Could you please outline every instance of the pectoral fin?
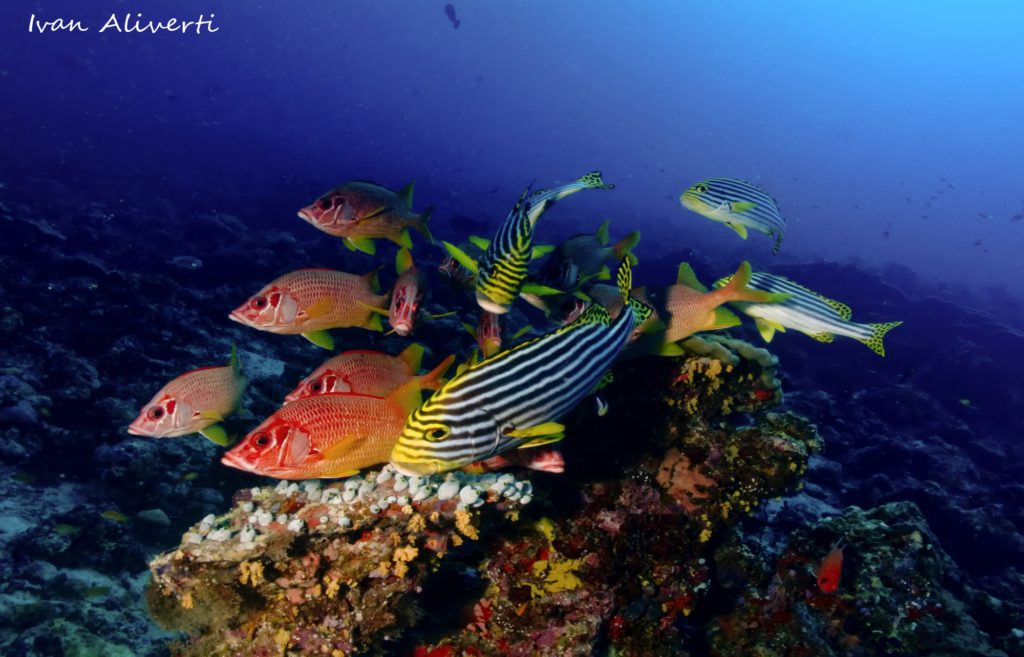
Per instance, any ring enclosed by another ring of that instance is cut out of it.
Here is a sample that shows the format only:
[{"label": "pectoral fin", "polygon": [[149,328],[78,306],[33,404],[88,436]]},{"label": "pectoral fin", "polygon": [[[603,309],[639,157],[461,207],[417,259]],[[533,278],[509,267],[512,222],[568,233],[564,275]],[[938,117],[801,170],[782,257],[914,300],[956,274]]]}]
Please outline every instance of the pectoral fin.
[{"label": "pectoral fin", "polygon": [[203,436],[212,442],[220,446],[227,446],[232,442],[224,428],[218,424],[214,424],[200,431]]},{"label": "pectoral fin", "polygon": [[735,201],[730,203],[730,210],[735,213],[744,212],[752,209],[756,207],[756,203],[747,201]]},{"label": "pectoral fin", "polygon": [[200,417],[213,420],[216,422],[223,422],[224,420],[223,416],[219,413],[215,411],[204,411],[199,413]]},{"label": "pectoral fin", "polygon": [[522,288],[522,293],[543,297],[544,296],[552,296],[562,294],[562,291],[548,286],[531,283],[525,283]]},{"label": "pectoral fin", "polygon": [[454,260],[474,274],[478,274],[478,266],[476,261],[462,250],[458,247],[448,242],[444,241],[441,243]]},{"label": "pectoral fin", "polygon": [[329,350],[333,350],[335,346],[334,339],[327,330],[319,330],[302,333],[302,336],[314,344],[318,346]]},{"label": "pectoral fin", "polygon": [[746,226],[741,224],[733,223],[726,223],[726,225],[733,229],[741,238],[745,240],[748,238],[748,234]]},{"label": "pectoral fin", "polygon": [[[559,437],[552,440],[545,440],[545,442],[553,442],[564,437],[565,426],[557,422],[548,422],[524,429],[512,429],[504,431],[504,435],[516,438],[546,438],[558,434]],[[540,445],[545,443],[536,443]]]}]

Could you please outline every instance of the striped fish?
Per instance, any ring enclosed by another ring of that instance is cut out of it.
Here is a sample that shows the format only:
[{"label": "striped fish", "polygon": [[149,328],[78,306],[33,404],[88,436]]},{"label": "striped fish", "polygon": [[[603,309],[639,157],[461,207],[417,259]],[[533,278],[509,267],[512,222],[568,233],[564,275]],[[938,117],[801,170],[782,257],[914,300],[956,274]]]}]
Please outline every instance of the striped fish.
[{"label": "striped fish", "polygon": [[541,296],[556,294],[557,290],[539,285],[526,284],[527,267],[530,260],[546,254],[550,249],[533,248],[533,227],[541,215],[560,199],[585,189],[613,189],[613,185],[605,184],[599,171],[594,171],[569,184],[548,190],[540,190],[532,194],[525,190],[498,230],[493,240],[474,238],[473,243],[486,250],[478,263],[456,246],[445,241],[444,246],[456,261],[476,274],[476,298],[483,310],[504,315],[521,292]]},{"label": "striped fish", "polygon": [[[781,276],[757,271],[752,276],[749,287],[769,292],[792,295],[780,303],[767,304],[759,303],[737,303],[733,304],[744,313],[754,318],[761,336],[766,342],[770,342],[776,331],[784,332],[788,328],[802,332],[821,342],[832,342],[836,335],[849,337],[863,343],[880,356],[886,355],[882,339],[889,330],[903,323],[899,321],[883,323],[861,324],[850,321],[852,312],[849,306],[821,295]],[[732,276],[717,280],[714,287],[722,287],[728,283]]]},{"label": "striped fish", "polygon": [[[623,310],[615,319],[600,304],[593,304],[575,321],[541,337],[525,342],[470,367],[454,377],[408,418],[403,434],[391,453],[391,462],[400,472],[418,475],[447,471],[523,446],[537,446],[564,438],[564,426],[555,422],[595,389],[632,334],[634,325],[643,322],[652,312],[651,308],[631,296]],[[628,297],[632,278],[629,260],[624,260],[619,269],[617,282],[622,297]]]},{"label": "striped fish", "polygon": [[769,194],[749,183],[731,178],[712,178],[696,183],[684,191],[679,200],[683,207],[714,221],[728,225],[743,239],[747,239],[747,228],[753,229],[771,236],[775,241],[773,253],[779,251],[785,230],[785,220],[782,216],[776,202]]}]

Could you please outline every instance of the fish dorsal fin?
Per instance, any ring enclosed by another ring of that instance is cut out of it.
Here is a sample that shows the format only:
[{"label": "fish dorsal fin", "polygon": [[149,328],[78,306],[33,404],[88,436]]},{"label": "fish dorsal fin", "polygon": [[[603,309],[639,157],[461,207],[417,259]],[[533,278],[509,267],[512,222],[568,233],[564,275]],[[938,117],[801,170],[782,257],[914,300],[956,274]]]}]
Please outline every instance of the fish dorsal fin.
[{"label": "fish dorsal fin", "polygon": [[418,373],[421,367],[423,357],[425,349],[420,343],[412,343],[396,357],[405,363],[413,374]]},{"label": "fish dorsal fin", "polygon": [[415,181],[410,181],[407,185],[402,188],[397,194],[400,203],[406,208],[411,210]]},{"label": "fish dorsal fin", "polygon": [[820,299],[832,308],[845,320],[849,321],[852,316],[852,311],[849,306],[838,301],[824,297],[825,296],[817,295]]},{"label": "fish dorsal fin", "polygon": [[391,393],[387,398],[387,402],[392,404],[407,415],[418,409],[422,402],[421,389],[421,381],[420,377],[414,377]]},{"label": "fish dorsal fin", "polygon": [[412,258],[411,251],[407,248],[404,247],[399,249],[396,255],[396,271],[399,275],[414,266],[413,256]]},{"label": "fish dorsal fin", "polygon": [[599,227],[595,234],[596,237],[601,246],[607,246],[609,241],[609,234],[610,220],[606,219]]},{"label": "fish dorsal fin", "polygon": [[468,237],[468,241],[475,246],[480,249],[485,251],[489,248],[490,244],[490,240],[479,236],[472,235]]},{"label": "fish dorsal fin", "polygon": [[677,275],[677,284],[682,285],[701,292],[707,292],[707,288],[699,281],[691,266],[685,262],[681,262],[678,268]]},{"label": "fish dorsal fin", "polygon": [[478,274],[478,266],[475,260],[458,247],[443,240],[442,244],[452,258],[458,263],[474,274]]},{"label": "fish dorsal fin", "polygon": [[622,260],[617,272],[617,286],[622,299],[628,301],[632,287],[632,274],[630,261],[627,259]]},{"label": "fish dorsal fin", "polygon": [[368,284],[376,295],[380,293],[380,287],[378,275],[380,268],[379,266],[378,268],[361,276]]}]

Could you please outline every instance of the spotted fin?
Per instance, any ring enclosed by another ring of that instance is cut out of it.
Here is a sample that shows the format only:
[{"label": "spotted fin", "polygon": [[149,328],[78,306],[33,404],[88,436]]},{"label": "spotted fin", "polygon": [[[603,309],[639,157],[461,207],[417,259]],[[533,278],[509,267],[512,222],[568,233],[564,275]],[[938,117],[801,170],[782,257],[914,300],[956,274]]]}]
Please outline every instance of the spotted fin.
[{"label": "spotted fin", "polygon": [[821,300],[831,307],[845,320],[849,321],[852,316],[852,311],[849,306],[838,301],[824,297],[820,295],[817,295]]},{"label": "spotted fin", "polygon": [[902,324],[902,321],[895,322],[868,324],[872,329],[872,335],[868,338],[860,341],[869,347],[877,354],[884,357],[885,353],[883,342],[884,335],[892,329]]},{"label": "spotted fin", "polygon": [[834,340],[834,334],[827,332],[820,332],[822,333],[810,334],[806,334],[808,335],[817,341],[824,343],[832,343]]}]

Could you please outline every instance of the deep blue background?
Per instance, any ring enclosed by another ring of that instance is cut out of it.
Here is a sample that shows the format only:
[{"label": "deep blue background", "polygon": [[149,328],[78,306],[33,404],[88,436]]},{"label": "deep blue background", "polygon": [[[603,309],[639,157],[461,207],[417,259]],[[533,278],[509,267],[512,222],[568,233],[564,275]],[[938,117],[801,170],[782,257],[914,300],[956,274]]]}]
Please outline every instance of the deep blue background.
[{"label": "deep blue background", "polygon": [[[1012,287],[1021,276],[1024,222],[1009,222],[1024,209],[1020,153],[1024,152],[1024,43],[1017,28],[1024,12],[1016,3],[822,2],[456,2],[462,26],[453,31],[440,2],[354,1],[266,2],[90,0],[4,3],[0,16],[3,173],[46,173],[59,180],[150,190],[180,207],[189,197],[228,211],[237,195],[261,202],[253,223],[291,221],[296,208],[341,180],[359,176],[395,186],[417,179],[417,204],[437,204],[436,233],[457,213],[496,222],[531,179],[545,186],[599,167],[619,187],[614,194],[584,194],[542,229],[548,239],[612,217],[614,225],[642,228],[647,238],[640,252],[657,255],[661,243],[726,256],[721,273],[730,271],[741,254],[760,265],[819,258],[901,263],[927,279]],[[728,230],[682,210],[675,199],[688,183],[712,175],[732,175],[756,182],[775,194],[790,223],[783,251],[773,263],[767,238],[742,243]],[[99,26],[113,12],[142,12],[147,19],[216,14],[218,34],[98,35]],[[43,18],[79,18],[93,28],[86,34],[28,34],[31,13]]]}]

